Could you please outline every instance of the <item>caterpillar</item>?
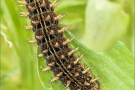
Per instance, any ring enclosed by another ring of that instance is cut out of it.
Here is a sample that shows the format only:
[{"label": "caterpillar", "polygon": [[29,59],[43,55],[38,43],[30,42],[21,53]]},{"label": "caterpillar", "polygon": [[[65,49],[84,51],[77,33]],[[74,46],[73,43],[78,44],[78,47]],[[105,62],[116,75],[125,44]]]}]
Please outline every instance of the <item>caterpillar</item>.
[{"label": "caterpillar", "polygon": [[64,37],[64,32],[68,29],[68,25],[67,27],[63,27],[59,25],[59,23],[60,19],[64,17],[64,15],[58,15],[54,12],[54,8],[57,4],[57,2],[56,0],[53,2],[52,3],[48,0],[27,0],[23,1],[18,1],[18,3],[22,6],[26,6],[28,12],[20,12],[21,16],[25,16],[29,17],[31,24],[30,26],[25,26],[25,29],[32,29],[34,33],[35,37],[35,40],[30,40],[29,43],[37,43],[38,47],[39,46],[41,54],[38,55],[38,57],[44,57],[46,61],[47,67],[43,69],[45,70],[43,71],[51,70],[54,74],[55,77],[50,81],[53,82],[57,80],[60,80],[64,86],[68,88],[70,90],[99,90],[100,86],[98,81],[98,78],[93,79],[89,71],[90,67],[85,70],[83,65],[79,62],[83,56],[77,57],[74,53],[79,49],[79,47],[74,49],[70,48],[69,43],[75,38],[68,38]]}]

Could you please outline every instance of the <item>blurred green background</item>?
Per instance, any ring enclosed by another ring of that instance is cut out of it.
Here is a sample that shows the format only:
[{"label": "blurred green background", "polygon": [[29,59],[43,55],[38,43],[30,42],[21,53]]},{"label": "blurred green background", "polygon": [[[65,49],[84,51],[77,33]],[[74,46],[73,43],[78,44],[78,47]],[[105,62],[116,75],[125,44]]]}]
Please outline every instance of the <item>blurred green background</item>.
[{"label": "blurred green background", "polygon": [[[134,0],[58,0],[59,3],[55,10],[58,14],[62,13],[66,15],[66,17],[65,18],[61,20],[61,24],[64,25],[70,25],[70,32],[75,36],[77,40],[81,42],[89,48],[94,50],[98,52],[106,52],[118,41],[122,41],[133,55],[134,50],[133,49],[134,45],[133,41],[134,37],[133,29],[134,15],[133,9],[134,5]],[[18,3],[14,0],[1,0],[1,5],[0,12],[1,21],[0,26],[1,30],[0,35],[1,41],[0,46],[1,44],[1,74],[0,78],[1,82],[1,90],[45,90],[41,84],[38,77],[36,52],[37,48],[37,45],[32,45],[27,42],[27,40],[34,39],[34,36],[32,31],[30,31],[24,30],[23,26],[28,25],[30,25],[29,20],[28,18],[21,17],[19,16],[19,12],[26,11],[25,7],[22,8],[18,7]]]}]

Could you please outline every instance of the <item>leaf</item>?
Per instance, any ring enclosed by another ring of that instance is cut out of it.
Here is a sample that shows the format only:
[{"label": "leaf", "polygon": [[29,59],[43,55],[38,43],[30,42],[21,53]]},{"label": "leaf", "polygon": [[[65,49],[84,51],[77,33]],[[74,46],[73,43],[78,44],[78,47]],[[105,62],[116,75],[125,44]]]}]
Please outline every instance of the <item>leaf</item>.
[{"label": "leaf", "polygon": [[86,12],[86,31],[82,40],[82,42],[86,44],[86,46],[90,47],[98,51],[105,51],[109,49],[112,45],[122,38],[122,36],[124,36],[127,31],[127,29],[129,22],[129,15],[125,13],[121,5],[114,3],[111,2],[107,0],[89,0],[87,5]]},{"label": "leaf", "polygon": [[[125,46],[122,42],[118,41],[120,42],[116,43],[109,51],[105,53],[101,52],[97,52],[88,48],[75,39],[71,44],[75,47],[80,47],[79,51],[78,52],[85,55],[82,61],[80,61],[86,65],[91,67],[91,71],[94,76],[97,77],[99,76],[100,79],[99,80],[101,86],[101,90],[133,90],[134,86],[134,80],[133,82],[134,75],[133,71],[134,69],[133,65],[134,67],[133,61],[134,63],[134,58],[133,56]],[[50,83],[50,81],[53,77],[53,75],[51,71],[42,72],[41,69],[44,67],[46,67],[45,60],[42,58],[38,58],[38,66],[39,76],[42,83],[45,88],[45,90],[65,90],[60,81],[55,81],[57,82]],[[70,37],[74,37],[69,31],[68,33],[67,31],[66,36]]]}]

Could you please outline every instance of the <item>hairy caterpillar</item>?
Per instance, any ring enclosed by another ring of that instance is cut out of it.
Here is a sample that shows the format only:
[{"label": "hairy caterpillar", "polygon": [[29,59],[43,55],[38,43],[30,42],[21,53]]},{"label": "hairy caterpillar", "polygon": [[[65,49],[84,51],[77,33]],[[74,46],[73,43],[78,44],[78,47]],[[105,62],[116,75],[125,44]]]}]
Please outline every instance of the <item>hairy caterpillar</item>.
[{"label": "hairy caterpillar", "polygon": [[93,79],[91,76],[89,72],[89,68],[88,67],[85,71],[83,66],[79,61],[83,56],[82,54],[80,57],[76,57],[74,54],[79,48],[74,49],[74,50],[69,47],[69,43],[74,39],[72,38],[65,38],[64,35],[64,31],[68,29],[68,27],[61,27],[59,24],[59,20],[65,15],[56,15],[54,12],[54,8],[57,3],[55,0],[52,4],[49,0],[25,0],[25,2],[21,1],[17,1],[23,6],[26,6],[28,11],[29,12],[20,12],[21,16],[28,16],[31,21],[31,26],[25,26],[25,29],[32,29],[35,35],[35,40],[29,41],[31,43],[37,43],[37,44],[40,48],[41,54],[38,55],[38,57],[44,57],[46,61],[46,63],[48,67],[45,68],[44,71],[51,70],[54,74],[55,77],[50,81],[52,82],[56,80],[60,80],[64,86],[70,89],[71,90],[99,90],[99,84],[97,80],[99,78]]}]

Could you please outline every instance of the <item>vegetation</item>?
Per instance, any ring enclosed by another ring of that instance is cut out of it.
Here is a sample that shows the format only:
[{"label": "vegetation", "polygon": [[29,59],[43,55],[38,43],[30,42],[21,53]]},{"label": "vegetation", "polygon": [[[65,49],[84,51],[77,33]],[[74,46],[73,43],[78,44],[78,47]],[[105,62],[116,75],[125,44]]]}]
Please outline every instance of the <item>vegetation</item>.
[{"label": "vegetation", "polygon": [[[91,72],[94,77],[99,77],[99,81],[101,85],[101,90],[134,90],[134,71],[133,42],[133,21],[134,17],[133,6],[133,0],[59,0],[59,3],[55,10],[58,14],[62,13],[67,14],[65,18],[61,20],[61,25],[70,25],[70,31],[67,31],[65,35],[68,37],[76,37],[76,39],[71,43],[71,47],[80,47],[76,55],[84,54],[84,57],[81,62],[87,67],[91,67]],[[1,90],[58,90],[57,87],[61,90],[66,90],[59,81],[52,83],[48,82],[54,77],[51,71],[41,72],[41,67],[46,67],[45,61],[42,57],[37,59],[36,55],[37,53],[37,45],[31,45],[26,41],[30,39],[35,39],[32,30],[28,31],[24,30],[23,26],[30,24],[28,18],[24,18],[19,16],[19,12],[26,11],[25,7],[20,8],[15,0],[1,0],[1,10],[0,8],[1,24],[0,26],[1,30],[0,34],[1,40],[1,74],[0,78],[1,82]]]}]

